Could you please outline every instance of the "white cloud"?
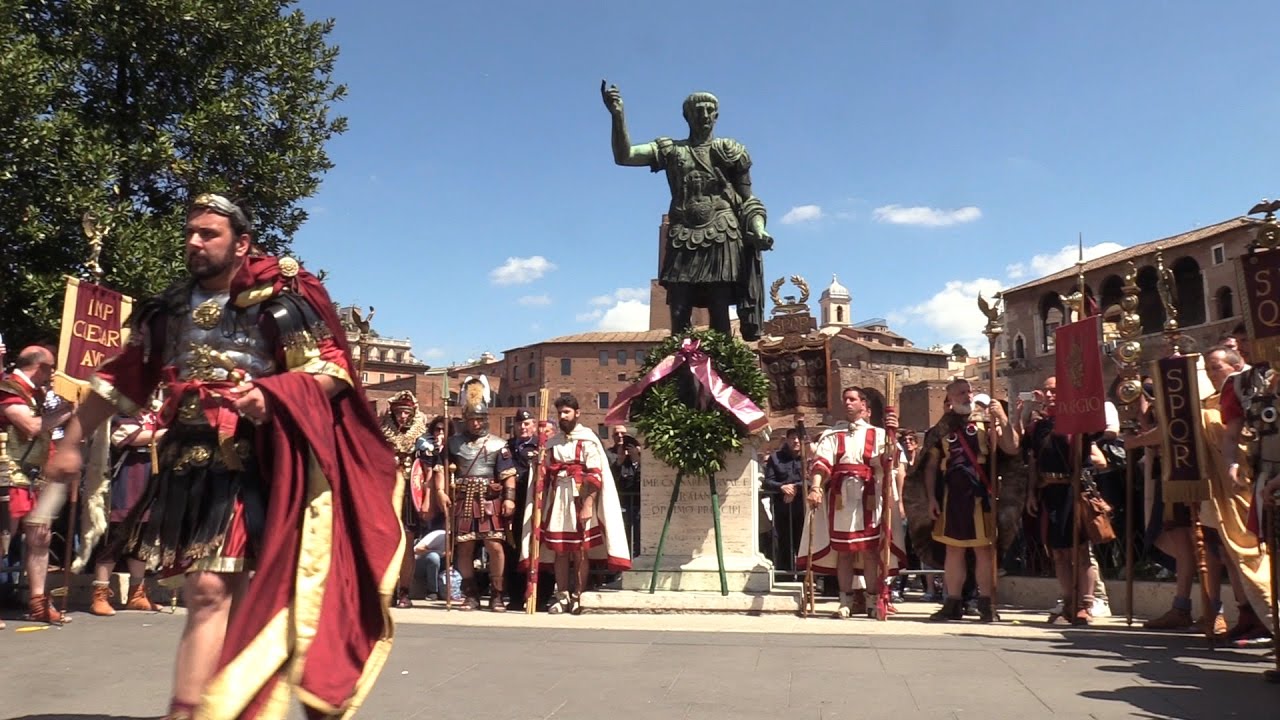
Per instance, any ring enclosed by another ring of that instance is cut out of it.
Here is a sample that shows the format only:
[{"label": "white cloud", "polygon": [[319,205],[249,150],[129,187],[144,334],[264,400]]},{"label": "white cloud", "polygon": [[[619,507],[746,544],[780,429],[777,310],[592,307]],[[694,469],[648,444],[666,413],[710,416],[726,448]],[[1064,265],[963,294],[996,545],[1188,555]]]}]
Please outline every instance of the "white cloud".
[{"label": "white cloud", "polygon": [[577,314],[576,319],[580,322],[596,322],[596,329],[603,331],[645,331],[649,329],[649,288],[620,288],[611,293],[590,298],[588,302],[592,309]]},{"label": "white cloud", "polygon": [[[1035,255],[1030,261],[1011,264],[1005,268],[1010,280],[1031,279],[1045,276],[1073,266],[1081,254],[1078,245],[1066,245],[1056,253]],[[1085,261],[1121,250],[1123,246],[1116,243],[1106,242],[1083,247],[1083,257]]]},{"label": "white cloud", "polygon": [[880,223],[929,227],[941,227],[972,222],[982,218],[981,210],[975,206],[968,206],[950,210],[919,206],[908,207],[892,204],[873,209],[873,218]]},{"label": "white cloud", "polygon": [[526,306],[544,306],[552,304],[551,298],[545,294],[540,295],[528,295],[520,297],[517,301],[518,304]]},{"label": "white cloud", "polygon": [[781,219],[781,223],[789,225],[817,221],[823,217],[823,212],[820,206],[812,204],[792,207]]},{"label": "white cloud", "polygon": [[429,348],[425,350],[415,353],[418,358],[423,359],[438,359],[444,357],[445,351],[440,348]]},{"label": "white cloud", "polygon": [[648,303],[635,300],[625,300],[617,303],[603,312],[597,327],[600,331],[629,332],[645,331],[649,329],[649,323],[650,307]]},{"label": "white cloud", "polygon": [[506,262],[490,271],[489,275],[492,282],[497,285],[505,285],[526,284],[537,280],[547,273],[556,269],[556,265],[539,255],[526,258],[508,257]]},{"label": "white cloud", "polygon": [[592,306],[601,307],[607,307],[619,302],[628,301],[647,301],[650,292],[648,288],[620,288],[609,294],[592,297],[589,302]]},{"label": "white cloud", "polygon": [[[996,292],[1011,285],[1052,274],[1072,266],[1080,255],[1079,245],[1068,245],[1055,252],[1035,255],[1031,259],[1006,266],[1007,279],[1003,282],[988,278],[948,281],[942,289],[922,303],[889,313],[891,325],[913,324],[929,328],[926,340],[937,341],[948,349],[954,342],[959,342],[975,354],[986,354],[987,342],[980,332],[986,321],[977,307],[976,300],[979,289],[988,300],[992,300]],[[1083,258],[1088,260],[1122,250],[1123,246],[1108,241],[1083,248]]]},{"label": "white cloud", "polygon": [[985,318],[976,304],[979,291],[989,300],[1004,287],[1000,280],[981,278],[973,281],[949,280],[942,290],[923,302],[903,309],[901,315],[912,321],[917,322],[929,328],[932,332],[930,339],[939,338],[947,349],[952,343],[959,342],[974,354],[986,354],[987,342],[980,332],[985,324]]}]

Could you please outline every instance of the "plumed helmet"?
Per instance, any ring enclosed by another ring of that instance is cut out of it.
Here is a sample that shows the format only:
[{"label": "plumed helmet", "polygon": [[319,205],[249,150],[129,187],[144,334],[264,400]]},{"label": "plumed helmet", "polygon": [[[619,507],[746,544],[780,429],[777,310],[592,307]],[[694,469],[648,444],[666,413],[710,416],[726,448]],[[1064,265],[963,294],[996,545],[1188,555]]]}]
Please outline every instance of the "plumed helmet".
[{"label": "plumed helmet", "polygon": [[477,378],[469,376],[462,383],[462,396],[463,410],[462,415],[464,419],[479,418],[487,418],[489,414],[489,385],[486,377],[482,375]]}]

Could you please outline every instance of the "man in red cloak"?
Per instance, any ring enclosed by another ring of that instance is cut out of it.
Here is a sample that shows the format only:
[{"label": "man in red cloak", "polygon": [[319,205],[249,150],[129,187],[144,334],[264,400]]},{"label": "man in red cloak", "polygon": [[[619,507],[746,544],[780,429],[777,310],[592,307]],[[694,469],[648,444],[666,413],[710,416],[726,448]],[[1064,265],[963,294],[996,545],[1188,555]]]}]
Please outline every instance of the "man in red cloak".
[{"label": "man in red cloak", "polygon": [[80,440],[117,411],[135,412],[162,382],[169,400],[161,414],[168,431],[158,447],[160,467],[110,546],[157,566],[167,580],[180,583],[188,615],[176,658],[174,688],[168,719],[285,718],[292,695],[300,698],[310,717],[350,717],[363,701],[390,650],[392,627],[388,609],[404,549],[394,457],[352,371],[345,334],[323,285],[291,258],[268,258],[253,253],[249,215],[242,206],[220,195],[204,194],[191,203],[185,225],[185,261],[191,277],[141,305],[134,314],[129,345],[91,378],[93,391],[68,425],[47,474],[64,483],[80,477]]}]

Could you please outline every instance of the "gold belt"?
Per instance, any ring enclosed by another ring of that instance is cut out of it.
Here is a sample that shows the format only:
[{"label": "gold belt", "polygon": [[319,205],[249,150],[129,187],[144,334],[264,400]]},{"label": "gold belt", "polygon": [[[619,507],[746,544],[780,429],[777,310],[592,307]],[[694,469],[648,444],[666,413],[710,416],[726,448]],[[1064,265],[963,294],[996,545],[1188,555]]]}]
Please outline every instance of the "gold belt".
[{"label": "gold belt", "polygon": [[1071,483],[1071,475],[1063,473],[1040,473],[1039,476],[1042,485],[1062,485]]}]

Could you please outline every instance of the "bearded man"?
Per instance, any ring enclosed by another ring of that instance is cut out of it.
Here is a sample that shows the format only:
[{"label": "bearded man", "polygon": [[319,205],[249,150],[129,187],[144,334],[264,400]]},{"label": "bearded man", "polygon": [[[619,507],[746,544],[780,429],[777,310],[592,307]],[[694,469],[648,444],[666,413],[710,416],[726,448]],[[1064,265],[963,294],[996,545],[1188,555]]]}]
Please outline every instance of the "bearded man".
[{"label": "bearded man", "polygon": [[[49,466],[49,478],[62,484],[80,481],[82,439],[117,412],[136,413],[159,385],[165,385],[164,427],[169,428],[158,447],[159,467],[125,521],[111,551],[134,555],[160,568],[162,577],[181,585],[187,616],[175,664],[169,720],[203,717],[284,717],[291,696],[298,696],[312,715],[332,716],[361,705],[390,649],[392,626],[387,607],[404,547],[393,458],[352,369],[345,334],[326,290],[294,260],[252,253],[252,226],[247,209],[221,195],[203,194],[189,205],[184,227],[186,267],[191,275],[137,308],[126,348],[91,376],[92,393],[69,423]],[[28,529],[48,538],[51,506]]]},{"label": "bearded man", "polygon": [[975,555],[975,572],[979,594],[977,603],[980,620],[985,623],[999,620],[992,602],[995,581],[996,539],[996,515],[992,489],[999,470],[991,466],[991,448],[996,445],[1009,456],[1017,455],[1017,434],[998,402],[990,401],[986,413],[974,407],[971,384],[965,379],[955,379],[945,388],[950,409],[927,434],[924,449],[924,470],[931,517],[934,521],[932,538],[946,547],[944,570],[945,599],[943,608],[929,618],[934,621],[960,620],[963,616],[963,587],[967,576],[966,553],[971,548]]},{"label": "bearded man", "polygon": [[559,432],[545,442],[543,476],[545,480],[541,525],[534,534],[532,526],[533,492],[526,508],[523,538],[526,558],[532,539],[540,540],[539,564],[554,569],[556,593],[548,610],[548,614],[581,613],[581,595],[587,587],[589,568],[593,562],[611,573],[631,569],[631,559],[617,491],[604,448],[595,432],[579,423],[579,403],[571,394],[556,399]]}]

